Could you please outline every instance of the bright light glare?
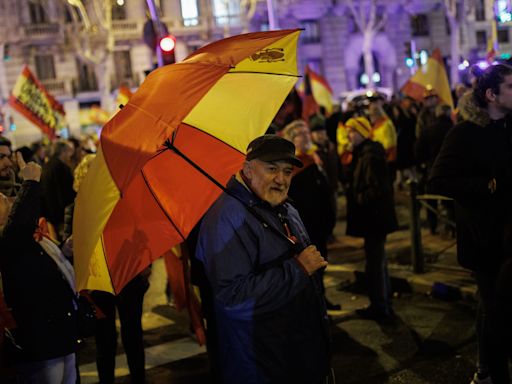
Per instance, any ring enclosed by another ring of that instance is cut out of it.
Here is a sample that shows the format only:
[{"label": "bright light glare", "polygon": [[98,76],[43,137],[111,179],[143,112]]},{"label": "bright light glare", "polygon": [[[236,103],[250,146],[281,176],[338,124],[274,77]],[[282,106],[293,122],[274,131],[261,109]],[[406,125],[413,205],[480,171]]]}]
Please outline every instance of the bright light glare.
[{"label": "bright light glare", "polygon": [[483,70],[489,67],[489,63],[486,61],[479,61],[477,64],[477,66]]},{"label": "bright light glare", "polygon": [[170,36],[166,36],[160,40],[160,48],[165,52],[169,52],[173,50],[175,46],[175,40],[174,38]]}]

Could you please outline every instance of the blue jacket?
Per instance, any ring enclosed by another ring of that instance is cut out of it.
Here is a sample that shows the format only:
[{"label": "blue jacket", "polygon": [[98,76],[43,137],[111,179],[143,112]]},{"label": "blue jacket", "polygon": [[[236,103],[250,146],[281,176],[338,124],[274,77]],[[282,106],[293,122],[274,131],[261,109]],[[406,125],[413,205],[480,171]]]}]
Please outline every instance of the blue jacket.
[{"label": "blue jacket", "polygon": [[196,257],[203,265],[213,298],[213,317],[207,323],[216,325],[215,332],[219,350],[213,351],[224,383],[317,383],[325,376],[329,365],[329,340],[325,307],[322,296],[319,292],[316,277],[309,277],[303,268],[292,256],[296,253],[290,243],[263,225],[243,204],[252,207],[271,225],[284,232],[284,227],[279,216],[287,218],[292,234],[297,237],[299,251],[309,244],[309,238],[297,212],[290,204],[286,203],[276,208],[259,199],[233,177],[228,184],[228,191],[242,201],[223,193],[206,214],[200,230],[196,253]]}]

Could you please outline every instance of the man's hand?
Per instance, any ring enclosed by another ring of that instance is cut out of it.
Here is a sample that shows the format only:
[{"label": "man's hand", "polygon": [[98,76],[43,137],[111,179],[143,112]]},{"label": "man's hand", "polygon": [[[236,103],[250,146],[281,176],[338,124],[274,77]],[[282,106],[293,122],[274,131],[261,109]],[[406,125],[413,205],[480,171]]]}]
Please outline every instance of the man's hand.
[{"label": "man's hand", "polygon": [[310,245],[303,250],[300,254],[296,256],[297,261],[302,265],[308,274],[308,275],[312,275],[316,271],[321,268],[326,267],[328,263],[321,255],[314,245]]},{"label": "man's hand", "polygon": [[34,162],[25,163],[25,162],[20,152],[16,152],[17,163],[20,169],[20,175],[23,180],[29,180],[40,181],[42,170],[40,166]]}]

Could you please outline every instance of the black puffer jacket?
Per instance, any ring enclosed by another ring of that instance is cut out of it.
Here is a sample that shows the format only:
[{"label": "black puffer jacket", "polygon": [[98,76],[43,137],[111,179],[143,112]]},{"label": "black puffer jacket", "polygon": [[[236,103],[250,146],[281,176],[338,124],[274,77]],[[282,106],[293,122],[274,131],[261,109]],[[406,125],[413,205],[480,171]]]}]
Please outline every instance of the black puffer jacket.
[{"label": "black puffer jacket", "polygon": [[381,144],[370,140],[366,140],[354,148],[352,161],[349,167],[347,175],[348,179],[347,198],[347,235],[361,237],[372,235],[389,234],[398,228],[395,212],[392,186],[389,176],[384,148]]},{"label": "black puffer jacket", "polygon": [[[512,152],[511,135],[512,121],[505,119],[492,121],[486,112],[475,105],[472,99],[468,98],[465,104],[459,107],[464,120],[449,131],[433,166],[428,185],[429,192],[451,197],[455,200],[455,216],[457,227],[457,249],[459,262],[464,267],[475,270],[497,271],[503,261],[504,231],[510,203],[510,196],[512,181]],[[492,193],[488,186],[493,177],[497,182],[496,192]]]},{"label": "black puffer jacket", "polygon": [[56,264],[34,239],[33,235],[40,212],[41,192],[40,183],[33,181],[25,181],[18,195],[0,239],[0,271],[2,275],[3,289],[7,305],[12,309],[12,313],[17,325],[16,332],[16,341],[24,350],[19,357],[21,361],[38,361],[64,356],[75,351],[77,344],[77,323],[73,300],[74,294]]}]

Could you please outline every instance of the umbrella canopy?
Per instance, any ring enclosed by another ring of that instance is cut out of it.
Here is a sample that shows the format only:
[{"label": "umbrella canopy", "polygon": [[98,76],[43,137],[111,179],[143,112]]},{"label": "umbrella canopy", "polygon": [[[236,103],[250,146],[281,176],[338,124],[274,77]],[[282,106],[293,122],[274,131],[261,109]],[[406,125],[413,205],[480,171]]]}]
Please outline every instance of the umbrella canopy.
[{"label": "umbrella canopy", "polygon": [[173,246],[182,242],[200,218],[222,191],[198,170],[197,166],[223,185],[241,167],[247,145],[252,139],[263,134],[298,78],[296,52],[299,30],[283,30],[240,35],[215,42],[198,50],[181,63],[165,66],[151,73],[124,108],[103,127],[98,153],[82,183],[76,200],[73,227],[77,289],[96,289],[117,293],[132,278]]}]

